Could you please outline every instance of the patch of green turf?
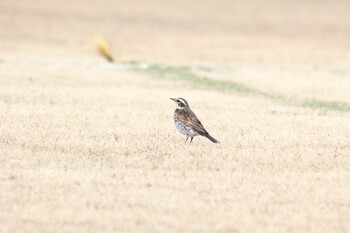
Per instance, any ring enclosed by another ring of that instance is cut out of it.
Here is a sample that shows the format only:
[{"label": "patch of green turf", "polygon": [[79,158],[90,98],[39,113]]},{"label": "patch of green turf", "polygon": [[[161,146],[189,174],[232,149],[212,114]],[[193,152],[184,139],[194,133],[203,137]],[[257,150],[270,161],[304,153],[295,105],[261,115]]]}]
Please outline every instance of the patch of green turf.
[{"label": "patch of green turf", "polygon": [[331,102],[315,100],[310,100],[303,102],[302,106],[304,107],[308,107],[314,109],[321,109],[337,111],[346,112],[350,111],[350,105],[346,103],[342,102],[332,101]]},{"label": "patch of green turf", "polygon": [[177,67],[167,66],[156,64],[154,64],[143,70],[147,74],[160,78],[172,79],[185,81],[190,83],[198,87],[203,87],[211,89],[231,92],[235,92],[259,96],[266,97],[277,100],[285,100],[283,96],[276,95],[258,90],[236,82],[216,80],[210,79],[204,76],[200,76],[192,72],[191,68],[187,67]]},{"label": "patch of green turf", "polygon": [[287,104],[321,110],[329,110],[343,112],[350,112],[350,104],[339,102],[333,101],[331,102],[315,100],[307,100],[305,101],[294,98],[288,98],[284,96],[267,92],[252,88],[237,82],[229,81],[216,80],[210,79],[206,77],[195,74],[190,67],[177,67],[158,64],[152,64],[145,66],[141,67],[140,63],[135,62],[131,62],[127,64],[134,70],[143,72],[157,78],[179,80],[183,81],[188,82],[197,87],[202,87],[204,88],[222,91],[239,93],[261,97],[263,97],[283,104]]}]

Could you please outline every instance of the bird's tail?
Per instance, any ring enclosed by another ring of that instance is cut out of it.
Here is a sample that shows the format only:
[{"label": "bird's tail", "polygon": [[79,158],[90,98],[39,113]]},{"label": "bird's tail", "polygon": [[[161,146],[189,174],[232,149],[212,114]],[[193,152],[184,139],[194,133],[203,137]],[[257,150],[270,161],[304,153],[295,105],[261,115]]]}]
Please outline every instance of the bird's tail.
[{"label": "bird's tail", "polygon": [[205,137],[206,137],[214,143],[221,143],[214,138],[208,134],[209,135],[205,135]]}]

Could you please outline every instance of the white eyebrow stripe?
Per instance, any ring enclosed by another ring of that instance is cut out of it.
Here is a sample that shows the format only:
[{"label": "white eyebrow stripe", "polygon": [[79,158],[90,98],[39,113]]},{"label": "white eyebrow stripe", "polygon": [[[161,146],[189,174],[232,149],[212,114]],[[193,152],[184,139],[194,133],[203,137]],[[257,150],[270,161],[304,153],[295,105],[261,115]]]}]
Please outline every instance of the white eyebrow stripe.
[{"label": "white eyebrow stripe", "polygon": [[179,101],[183,104],[187,106],[188,106],[188,104],[186,100],[182,98],[178,98]]}]

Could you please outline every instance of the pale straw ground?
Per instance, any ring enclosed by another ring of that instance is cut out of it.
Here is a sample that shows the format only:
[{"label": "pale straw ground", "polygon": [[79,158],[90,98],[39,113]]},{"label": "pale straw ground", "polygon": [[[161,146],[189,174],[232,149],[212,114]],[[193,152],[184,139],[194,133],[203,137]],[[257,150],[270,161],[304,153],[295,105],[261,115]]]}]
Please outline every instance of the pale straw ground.
[{"label": "pale straw ground", "polygon": [[[0,232],[350,232],[350,226],[350,44],[350,3],[345,1],[239,1],[123,1],[32,1],[0,1]],[[196,137],[192,144],[184,143],[185,137],[176,132],[172,119],[175,106],[169,97],[185,97],[209,132],[222,143],[217,146],[204,138]],[[152,70],[118,64],[109,64],[95,52],[91,42],[96,34],[102,34],[110,42],[117,61],[133,60],[150,64],[161,64]]]}]

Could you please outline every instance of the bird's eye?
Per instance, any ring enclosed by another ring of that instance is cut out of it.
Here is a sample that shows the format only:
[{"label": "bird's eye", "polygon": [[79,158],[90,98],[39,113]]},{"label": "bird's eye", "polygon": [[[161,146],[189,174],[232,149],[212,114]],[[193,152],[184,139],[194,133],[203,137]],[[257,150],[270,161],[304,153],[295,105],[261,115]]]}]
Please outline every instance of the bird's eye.
[{"label": "bird's eye", "polygon": [[178,103],[181,101],[177,100]]}]

